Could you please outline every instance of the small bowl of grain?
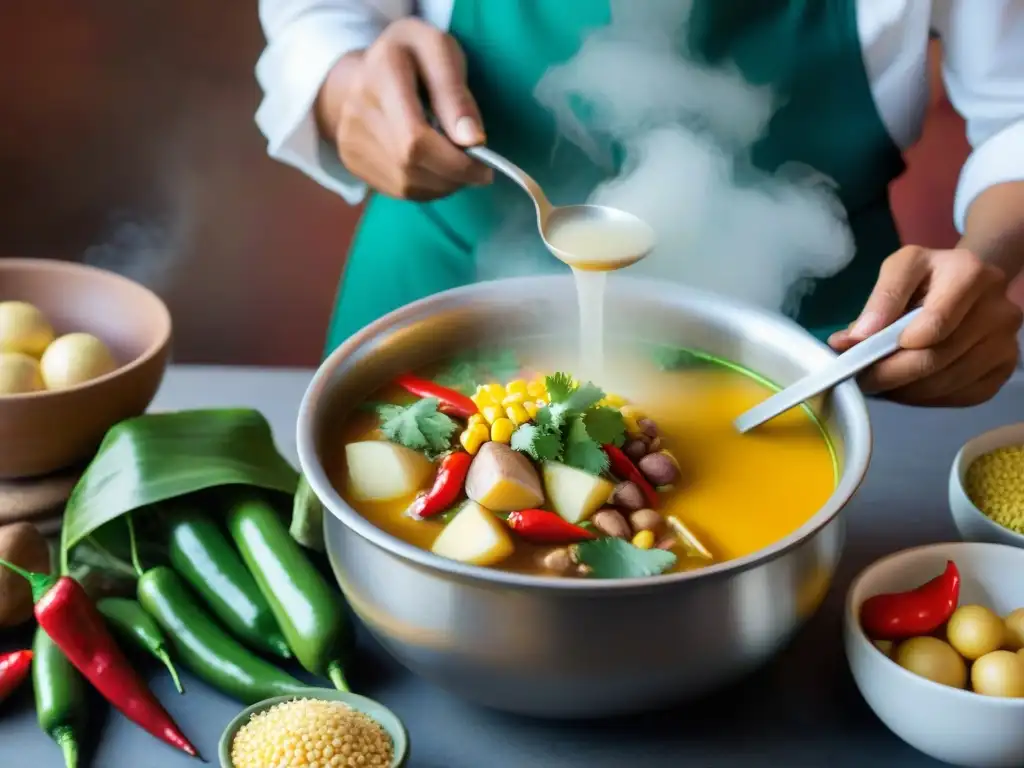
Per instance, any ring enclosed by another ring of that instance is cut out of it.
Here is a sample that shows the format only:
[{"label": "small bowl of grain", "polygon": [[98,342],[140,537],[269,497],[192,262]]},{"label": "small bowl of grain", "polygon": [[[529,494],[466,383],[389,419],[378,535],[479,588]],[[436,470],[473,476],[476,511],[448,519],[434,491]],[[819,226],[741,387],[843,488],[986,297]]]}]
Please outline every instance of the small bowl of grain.
[{"label": "small bowl of grain", "polygon": [[331,689],[311,688],[306,693],[272,698],[248,707],[232,720],[224,731],[219,744],[219,757],[222,768],[314,768],[325,767],[404,768],[408,759],[408,737],[404,726],[395,714],[378,702],[360,695]]},{"label": "small bowl of grain", "polygon": [[975,437],[963,446],[954,460],[949,479],[949,502],[954,521],[963,540],[1004,544],[1024,548],[1024,422],[998,428]]}]

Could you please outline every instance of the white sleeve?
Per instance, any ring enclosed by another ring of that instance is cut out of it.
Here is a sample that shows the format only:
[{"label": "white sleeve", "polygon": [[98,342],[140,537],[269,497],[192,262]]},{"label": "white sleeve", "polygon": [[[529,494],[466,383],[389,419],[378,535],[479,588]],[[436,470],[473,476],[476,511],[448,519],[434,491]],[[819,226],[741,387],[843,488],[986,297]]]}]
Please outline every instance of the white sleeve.
[{"label": "white sleeve", "polygon": [[339,161],[335,148],[320,138],[313,110],[318,93],[334,64],[347,53],[368,47],[390,22],[412,13],[413,0],[259,0],[259,14],[268,43],[257,64],[256,75],[264,95],[256,115],[257,124],[267,140],[269,155],[299,169],[324,186],[338,193],[352,204],[360,203],[366,192],[365,184],[348,172]]},{"label": "white sleeve", "polygon": [[968,208],[981,192],[999,183],[1024,180],[1024,0],[934,0],[932,26],[941,38],[944,52],[943,77],[950,101],[966,121],[967,133],[972,151],[960,174],[954,205],[954,221],[959,231],[963,233]]}]

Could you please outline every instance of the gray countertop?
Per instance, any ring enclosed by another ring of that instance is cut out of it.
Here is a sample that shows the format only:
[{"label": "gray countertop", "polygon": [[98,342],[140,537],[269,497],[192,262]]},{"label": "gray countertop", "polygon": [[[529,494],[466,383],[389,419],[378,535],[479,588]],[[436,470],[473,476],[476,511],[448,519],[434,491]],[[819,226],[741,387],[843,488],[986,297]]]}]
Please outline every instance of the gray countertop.
[{"label": "gray countertop", "polygon": [[[469,706],[403,671],[365,637],[351,677],[354,688],[385,703],[407,722],[412,744],[411,768],[676,768],[683,765],[704,768],[759,765],[851,767],[900,765],[909,768],[941,765],[899,741],[873,715],[857,693],[847,669],[841,642],[841,609],[846,588],[857,571],[881,555],[910,546],[957,538],[946,504],[947,473],[955,452],[970,436],[1000,424],[1024,421],[1024,380],[1014,380],[993,402],[971,410],[914,410],[883,403],[871,404],[876,446],[867,481],[847,511],[848,540],[837,578],[823,607],[783,653],[750,679],[709,699],[665,712],[597,724],[558,724],[519,719]],[[166,410],[196,407],[250,406],[261,410],[270,421],[282,452],[295,461],[294,421],[310,371],[177,366],[170,371],[153,407]],[[152,687],[186,733],[210,761],[216,763],[216,746],[221,730],[241,707],[184,674],[187,695],[177,696],[166,676],[153,669]],[[197,763],[172,751],[112,711],[99,716],[91,765],[97,768],[184,768]],[[57,747],[37,729],[27,685],[15,698],[0,706],[0,768],[60,768],[62,761]],[[0,647],[13,647],[19,639],[6,637]]]}]

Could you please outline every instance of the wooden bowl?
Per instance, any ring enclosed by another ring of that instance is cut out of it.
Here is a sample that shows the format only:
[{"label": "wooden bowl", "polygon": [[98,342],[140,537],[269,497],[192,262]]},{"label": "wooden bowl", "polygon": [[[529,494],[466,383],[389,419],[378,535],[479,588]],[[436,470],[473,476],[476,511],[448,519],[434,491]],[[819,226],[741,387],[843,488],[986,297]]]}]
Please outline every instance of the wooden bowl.
[{"label": "wooden bowl", "polygon": [[83,462],[92,456],[108,429],[119,421],[144,413],[159,387],[167,365],[171,333],[171,315],[162,300],[143,286],[111,272],[70,262],[30,259],[0,259],[0,301],[19,300],[33,304],[47,316],[57,335],[77,331],[92,333],[108,346],[121,367],[105,376],[65,389],[0,397],[0,480],[44,475]]}]

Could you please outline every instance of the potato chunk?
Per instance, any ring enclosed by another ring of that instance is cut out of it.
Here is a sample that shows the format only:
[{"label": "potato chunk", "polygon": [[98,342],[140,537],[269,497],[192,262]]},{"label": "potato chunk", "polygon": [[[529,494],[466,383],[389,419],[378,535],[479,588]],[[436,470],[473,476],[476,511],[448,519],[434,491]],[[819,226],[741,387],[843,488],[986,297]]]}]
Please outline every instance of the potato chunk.
[{"label": "potato chunk", "polygon": [[504,523],[492,513],[475,502],[469,501],[463,507],[447,525],[434,542],[432,552],[437,555],[469,564],[484,566],[494,565],[510,556],[514,550],[514,544]]},{"label": "potato chunk", "polygon": [[434,464],[422,454],[400,445],[386,441],[373,440],[349,443],[345,448],[351,498],[361,501],[384,501],[413,495],[422,489],[434,474]]},{"label": "potato chunk", "polygon": [[472,462],[466,481],[466,493],[468,498],[490,510],[508,512],[541,506],[544,498],[538,473],[527,457],[504,444],[491,441],[483,445]]},{"label": "potato chunk", "polygon": [[544,462],[543,469],[544,487],[547,498],[552,509],[570,523],[577,524],[587,519],[607,502],[614,489],[613,485],[609,481],[576,468],[555,462]]}]

